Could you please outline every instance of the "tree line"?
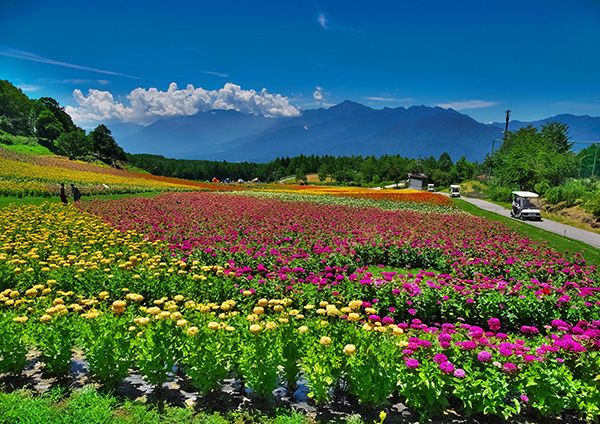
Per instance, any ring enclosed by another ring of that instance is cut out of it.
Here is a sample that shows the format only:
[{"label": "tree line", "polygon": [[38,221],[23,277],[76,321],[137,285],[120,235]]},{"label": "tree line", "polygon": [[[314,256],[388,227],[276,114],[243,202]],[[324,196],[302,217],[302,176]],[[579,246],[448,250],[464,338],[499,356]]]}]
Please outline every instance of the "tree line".
[{"label": "tree line", "polygon": [[432,183],[441,186],[446,186],[452,183],[470,179],[481,171],[481,165],[476,162],[469,162],[463,156],[455,164],[448,153],[444,153],[437,159],[432,156],[422,159],[405,158],[399,155],[385,155],[378,158],[374,156],[363,157],[359,156],[303,155],[278,158],[267,163],[251,163],[247,162],[235,163],[203,160],[171,159],[159,155],[141,154],[127,154],[127,159],[130,164],[156,175],[197,180],[210,180],[214,178],[221,180],[229,179],[233,181],[240,179],[247,181],[257,178],[264,182],[273,182],[292,176],[300,183],[307,182],[307,174],[317,174],[320,182],[332,181],[339,184],[376,185],[384,181],[393,181],[397,183],[406,179],[408,173],[424,173]]}]

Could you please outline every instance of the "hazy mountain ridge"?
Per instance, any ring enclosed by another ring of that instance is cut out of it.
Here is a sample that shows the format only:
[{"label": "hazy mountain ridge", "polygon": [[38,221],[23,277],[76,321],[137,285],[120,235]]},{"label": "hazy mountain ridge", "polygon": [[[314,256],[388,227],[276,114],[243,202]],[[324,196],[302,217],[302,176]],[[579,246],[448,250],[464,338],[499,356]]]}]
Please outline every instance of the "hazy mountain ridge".
[{"label": "hazy mountain ridge", "polygon": [[[123,124],[112,126],[113,134],[120,145],[129,153],[153,153],[176,158],[260,162],[267,162],[278,157],[305,155],[331,155],[338,156],[399,154],[406,157],[437,157],[446,151],[455,161],[464,156],[471,161],[482,161],[491,150],[492,139],[502,138],[503,123],[484,124],[452,109],[423,106],[375,109],[349,100],[331,107],[307,110],[300,116],[288,118],[267,118],[255,115],[248,115],[232,110],[215,110],[190,116],[163,118],[146,127]],[[548,121],[564,122],[568,125],[573,140],[600,140],[600,118],[565,114],[533,122],[510,121],[508,130],[514,130],[530,124],[539,128]]]}]

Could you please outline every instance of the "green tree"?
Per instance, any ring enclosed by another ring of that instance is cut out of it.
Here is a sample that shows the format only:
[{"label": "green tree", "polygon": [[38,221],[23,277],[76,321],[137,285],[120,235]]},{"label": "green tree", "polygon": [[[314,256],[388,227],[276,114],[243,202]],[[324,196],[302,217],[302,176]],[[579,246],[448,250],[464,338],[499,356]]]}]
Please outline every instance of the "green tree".
[{"label": "green tree", "polygon": [[104,125],[102,124],[97,126],[94,130],[89,133],[92,141],[92,151],[99,159],[108,164],[114,166],[117,160],[127,161],[127,159],[123,149],[119,146],[111,135],[111,131]]},{"label": "green tree", "polygon": [[323,162],[320,167],[319,167],[317,172],[318,174],[319,181],[322,182],[326,181],[330,174],[329,172],[329,168],[326,162]]},{"label": "green tree", "polygon": [[453,162],[449,154],[445,152],[440,155],[440,156],[437,162],[438,166],[438,169],[444,172],[450,172],[452,168],[453,164]]},{"label": "green tree", "polygon": [[552,145],[556,147],[556,153],[563,154],[571,150],[573,143],[569,142],[570,137],[568,134],[568,127],[565,123],[552,122],[548,122],[541,128],[541,135],[544,140]]},{"label": "green tree", "polygon": [[40,113],[35,121],[35,125],[36,135],[41,138],[45,138],[51,141],[56,140],[64,131],[64,127],[52,112],[47,109],[43,109]]},{"label": "green tree", "polygon": [[301,166],[297,168],[296,167],[295,178],[296,183],[303,184],[307,183],[308,179],[307,177],[303,166]]},{"label": "green tree", "polygon": [[90,137],[86,135],[82,129],[77,129],[68,133],[64,133],[59,136],[55,143],[59,154],[66,156],[70,159],[73,160],[82,158],[90,154],[91,150],[91,142]]},{"label": "green tree", "polygon": [[375,160],[373,157],[369,156],[369,157],[365,158],[361,164],[360,168],[360,172],[361,172],[363,177],[364,177],[365,182],[371,182],[375,173]]},{"label": "green tree", "polygon": [[[564,151],[565,146],[561,142],[557,142],[557,127],[550,122],[543,127],[540,133],[532,125],[522,128],[517,131],[508,131],[504,144],[491,156],[491,163],[495,169],[494,174],[498,179],[498,183],[503,186],[528,190],[534,190],[535,185],[545,182],[552,187],[564,183],[565,179],[573,174],[576,168],[575,155],[569,151]],[[566,127],[560,130],[565,134]]]}]

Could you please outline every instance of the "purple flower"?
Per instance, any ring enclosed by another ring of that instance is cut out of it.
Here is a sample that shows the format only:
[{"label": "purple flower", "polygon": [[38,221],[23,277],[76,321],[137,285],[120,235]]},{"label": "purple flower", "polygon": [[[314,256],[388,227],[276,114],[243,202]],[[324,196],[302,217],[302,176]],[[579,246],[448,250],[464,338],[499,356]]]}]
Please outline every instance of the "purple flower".
[{"label": "purple flower", "polygon": [[453,373],[455,369],[453,364],[447,361],[445,361],[439,364],[441,371],[447,374]]},{"label": "purple flower", "polygon": [[479,361],[484,362],[490,362],[492,359],[492,354],[489,352],[484,350],[484,351],[479,352],[478,356],[477,356]]},{"label": "purple flower", "polygon": [[393,318],[385,316],[382,320],[382,324],[385,325],[389,325],[394,324]]},{"label": "purple flower", "polygon": [[433,359],[436,363],[440,364],[448,360],[447,356],[443,354],[436,354]]},{"label": "purple flower", "polygon": [[503,366],[503,370],[507,373],[512,373],[516,371],[517,369],[514,363],[505,363]]},{"label": "purple flower", "polygon": [[525,395],[521,395],[521,400],[524,402],[529,402],[529,398]]},{"label": "purple flower", "polygon": [[497,318],[491,318],[488,320],[488,324],[490,328],[492,331],[496,331],[500,329],[501,325],[500,324],[500,320]]},{"label": "purple flower", "polygon": [[418,360],[414,359],[407,359],[406,362],[407,367],[410,369],[415,369],[419,367],[419,363]]},{"label": "purple flower", "polygon": [[411,308],[411,309],[408,310],[408,313],[412,315],[415,315],[416,314],[416,310]]},{"label": "purple flower", "polygon": [[463,379],[466,375],[466,372],[462,369],[458,368],[459,369],[455,369],[454,374],[455,377]]}]

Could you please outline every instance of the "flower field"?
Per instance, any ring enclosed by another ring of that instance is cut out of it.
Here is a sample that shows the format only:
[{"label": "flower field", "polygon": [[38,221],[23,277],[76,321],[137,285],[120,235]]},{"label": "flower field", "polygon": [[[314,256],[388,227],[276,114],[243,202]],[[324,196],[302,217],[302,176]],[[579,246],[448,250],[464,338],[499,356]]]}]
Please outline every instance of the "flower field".
[{"label": "flower field", "polygon": [[[60,183],[68,184],[73,183],[77,185],[84,195],[103,194],[117,194],[149,191],[206,190],[216,190],[216,185],[156,176],[149,174],[129,172],[108,167],[97,166],[84,163],[65,160],[59,158],[27,155],[14,153],[0,147],[0,196],[22,197],[27,196],[58,196]],[[218,187],[219,190],[226,190],[228,187]]]},{"label": "flower field", "polygon": [[467,414],[481,413],[506,418],[528,411],[549,418],[568,411],[590,421],[600,418],[600,294],[598,268],[579,255],[553,251],[548,245],[531,241],[501,225],[461,213],[436,195],[396,198],[353,191],[328,194],[266,191],[256,192],[204,192],[166,193],[156,197],[86,202],[78,207],[46,203],[40,207],[15,205],[0,210],[0,318],[4,334],[0,341],[0,373],[21,374],[30,348],[39,351],[46,371],[52,375],[68,374],[73,349],[83,350],[91,375],[104,385],[115,386],[134,369],[149,383],[158,387],[172,378],[176,366],[202,395],[218,391],[226,378],[233,376],[258,396],[269,398],[277,387],[284,387],[291,393],[301,384],[307,384],[315,404],[332,403],[334,391],[367,406],[382,408],[392,400],[411,407],[425,418],[450,407]]}]

